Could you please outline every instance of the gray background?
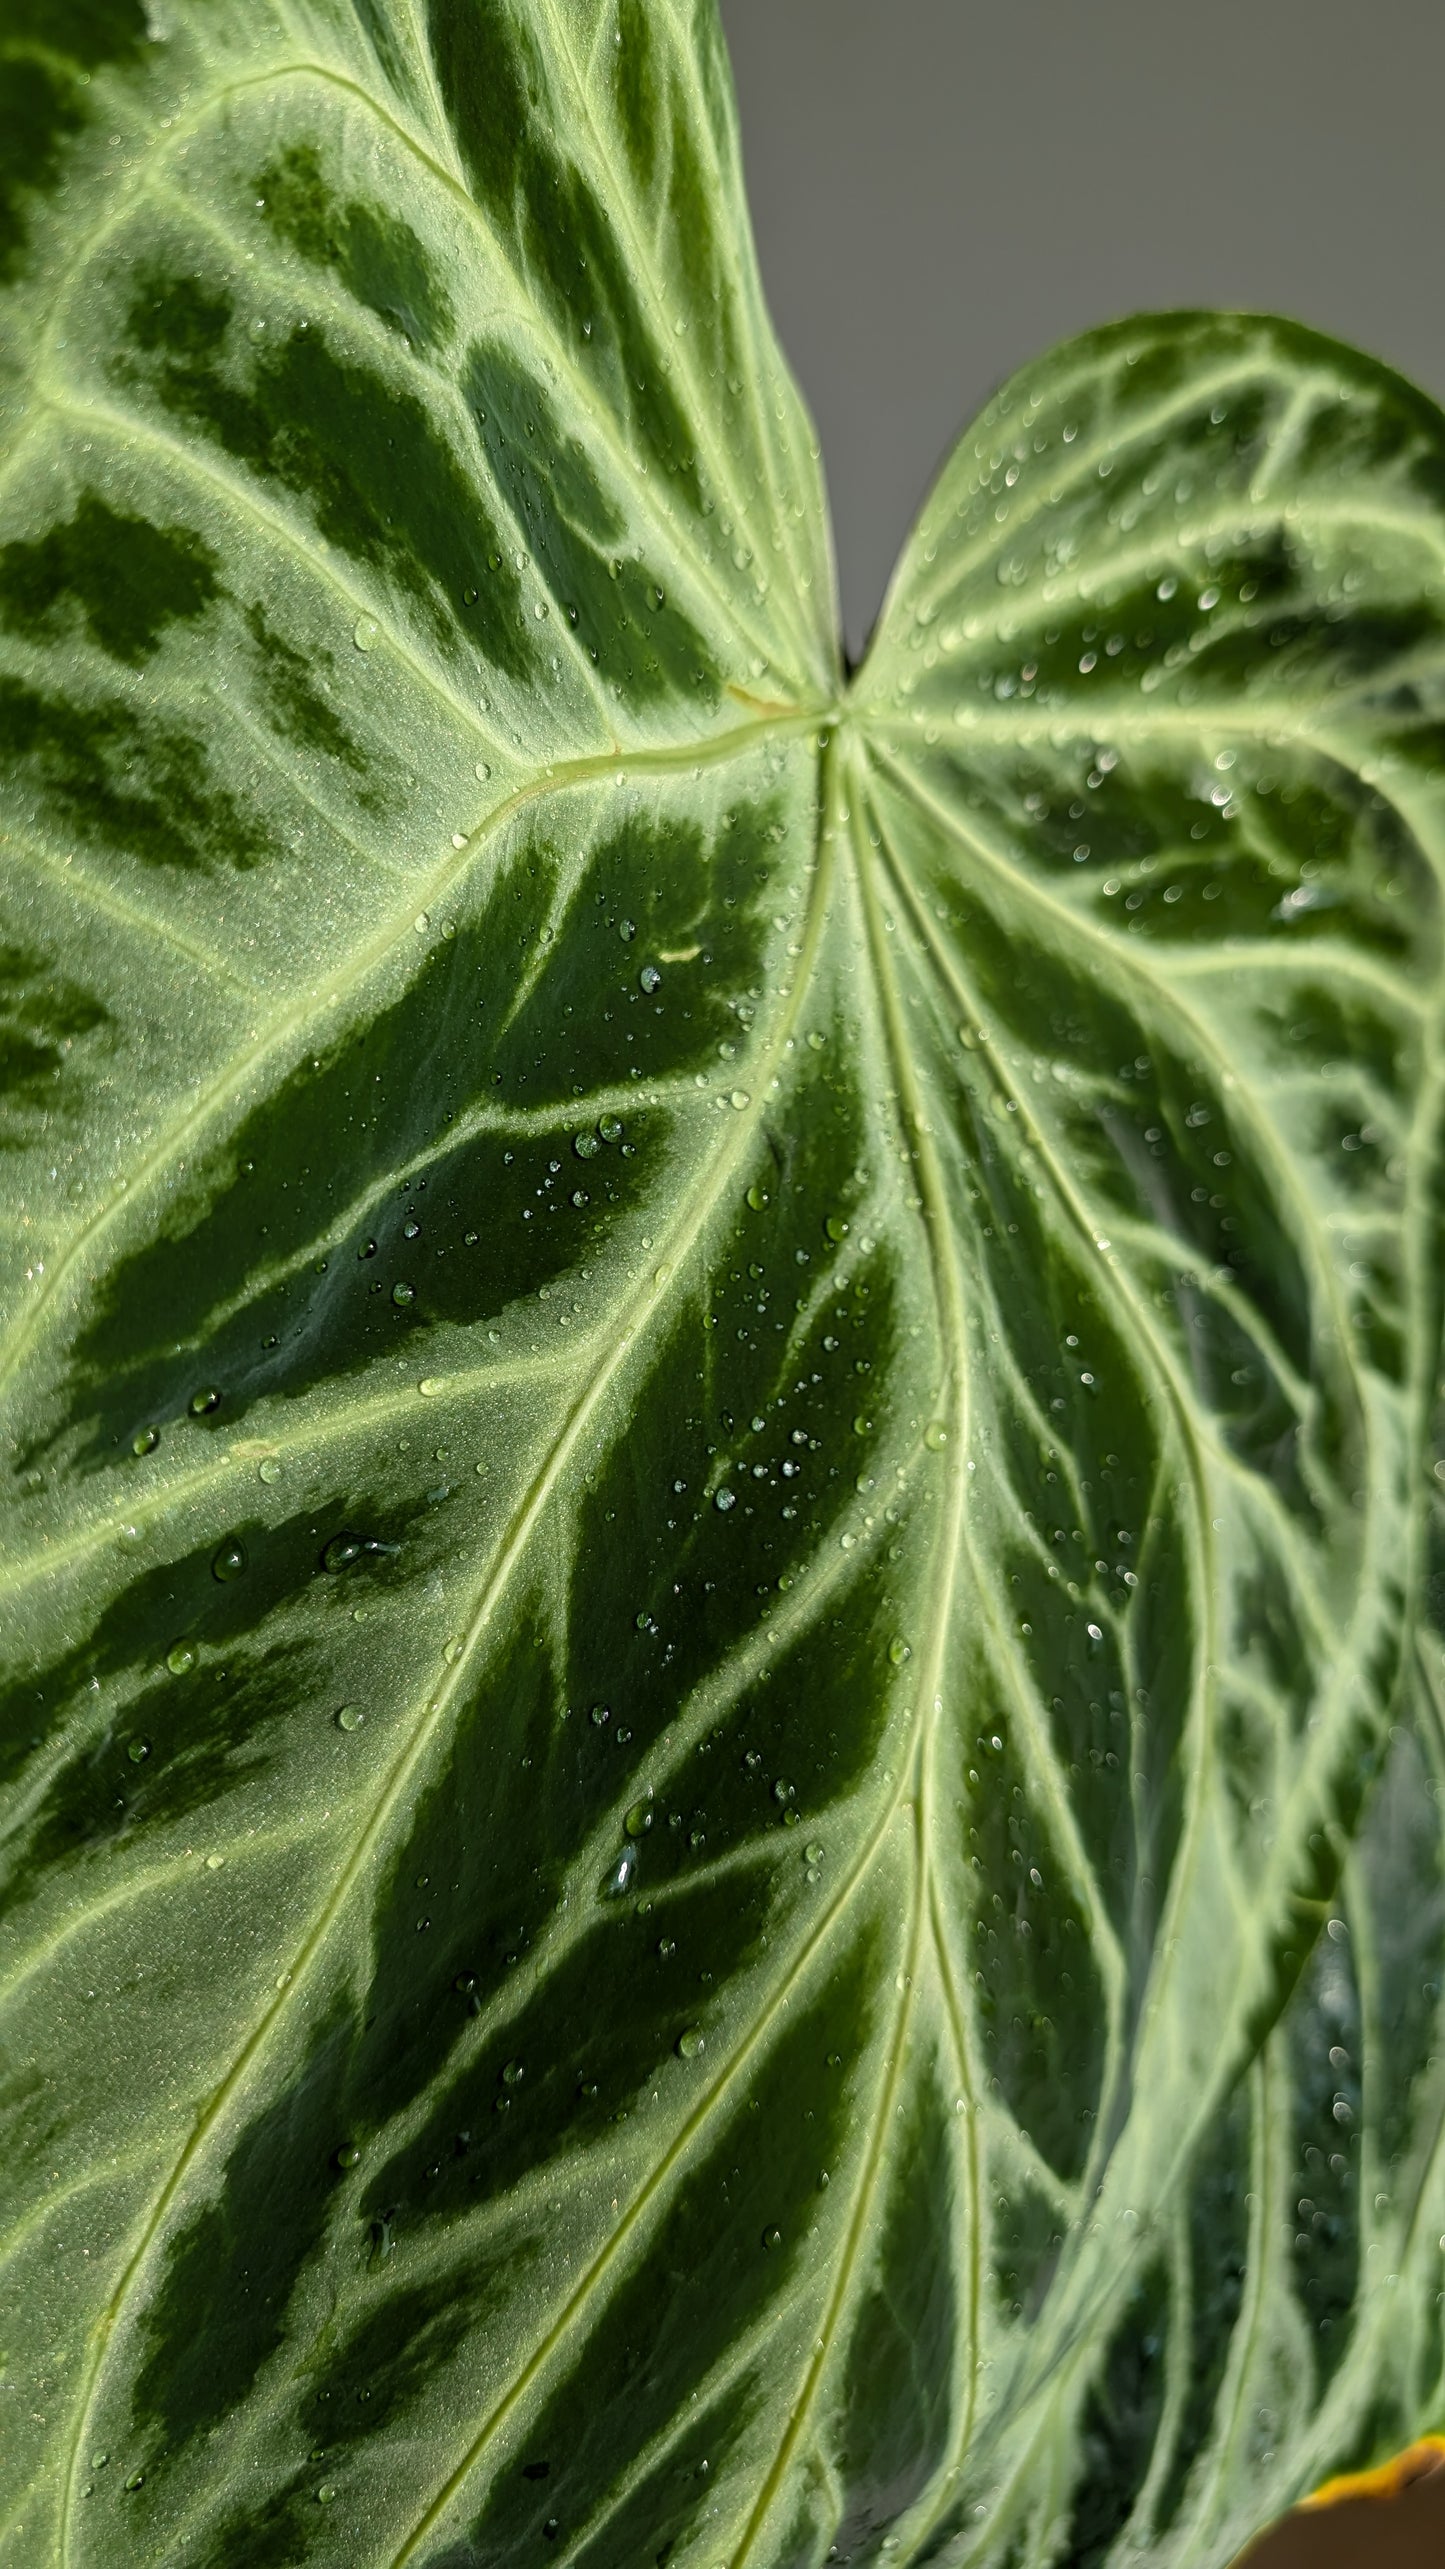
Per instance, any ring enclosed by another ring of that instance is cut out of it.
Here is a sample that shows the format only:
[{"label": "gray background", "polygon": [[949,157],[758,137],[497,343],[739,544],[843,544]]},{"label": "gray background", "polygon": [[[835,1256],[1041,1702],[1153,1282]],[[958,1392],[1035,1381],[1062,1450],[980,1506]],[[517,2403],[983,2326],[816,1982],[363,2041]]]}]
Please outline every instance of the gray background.
[{"label": "gray background", "polygon": [[1066,334],[1139,308],[1199,303],[1284,311],[1372,350],[1445,395],[1445,0],[994,0],[721,0],[738,86],[754,222],[775,320],[820,429],[832,496],[848,643],[860,647],[920,498],[948,446],[1001,378]]}]

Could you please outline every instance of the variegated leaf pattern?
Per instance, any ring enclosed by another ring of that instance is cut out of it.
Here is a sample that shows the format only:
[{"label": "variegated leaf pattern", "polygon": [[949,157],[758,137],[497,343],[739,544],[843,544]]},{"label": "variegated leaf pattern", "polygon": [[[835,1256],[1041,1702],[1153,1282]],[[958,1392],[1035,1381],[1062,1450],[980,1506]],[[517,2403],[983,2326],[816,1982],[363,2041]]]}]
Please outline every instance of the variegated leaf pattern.
[{"label": "variegated leaf pattern", "polygon": [[1287,326],[1186,316],[1100,333],[1029,370],[965,438],[912,538],[866,668],[842,678],[815,447],[762,313],[711,0],[3,0],[4,518],[0,566],[5,1371],[3,2052],[4,2563],[820,2569],[823,2562],[1215,2564],[1311,2482],[1441,2422],[1442,1594],[1427,1497],[1436,1395],[1444,440],[1435,410],[1378,368]]}]

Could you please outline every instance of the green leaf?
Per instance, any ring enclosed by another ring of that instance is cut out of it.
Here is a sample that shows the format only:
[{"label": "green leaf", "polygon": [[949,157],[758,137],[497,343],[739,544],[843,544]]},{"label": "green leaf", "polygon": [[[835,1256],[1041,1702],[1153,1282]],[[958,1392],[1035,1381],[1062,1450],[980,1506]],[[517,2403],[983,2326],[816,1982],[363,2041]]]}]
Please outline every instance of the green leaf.
[{"label": "green leaf", "polygon": [[711,0],[3,0],[0,1063],[7,1430],[0,1994],[6,2563],[810,2569],[824,2562],[1217,2564],[1300,2491],[1441,2421],[1442,1552],[1429,1498],[1439,1357],[1440,867],[1445,845],[1445,422],[1383,370],[1286,324],[1182,315],[1097,333],[1027,370],[966,438],[921,518],[864,670],[842,679],[815,444],[762,312]]}]

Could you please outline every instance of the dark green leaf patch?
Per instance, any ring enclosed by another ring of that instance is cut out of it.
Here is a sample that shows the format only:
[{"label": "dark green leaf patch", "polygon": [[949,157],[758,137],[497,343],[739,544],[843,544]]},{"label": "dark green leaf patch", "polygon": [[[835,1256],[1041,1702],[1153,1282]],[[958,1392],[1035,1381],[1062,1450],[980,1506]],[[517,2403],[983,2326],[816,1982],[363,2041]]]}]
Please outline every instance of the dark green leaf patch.
[{"label": "dark green leaf patch", "polygon": [[1077,2176],[1089,2153],[1100,2100],[1107,2026],[1104,1995],[1087,1921],[1038,1804],[1012,1710],[1002,1707],[981,1670],[972,1696],[989,1727],[980,1727],[970,1748],[965,1838],[974,1866],[974,1917],[969,1939],[984,2060],[1011,2112],[1043,2156],[1066,2179]]},{"label": "dark green leaf patch", "polygon": [[209,745],[200,734],[136,709],[131,702],[114,696],[87,697],[73,686],[53,691],[10,677],[0,677],[0,761],[40,808],[61,846],[72,841],[142,865],[207,873],[223,869],[243,871],[264,861],[273,849],[255,808],[221,782]]},{"label": "dark green leaf patch", "polygon": [[131,67],[142,54],[149,32],[144,0],[7,0],[0,50],[0,277],[12,277],[21,266],[30,240],[37,199],[52,191],[63,167],[65,148],[90,120],[89,78],[105,66]]},{"label": "dark green leaf patch", "polygon": [[[742,797],[713,831],[666,809],[635,808],[597,843],[580,873],[555,945],[497,1042],[492,1078],[506,1097],[532,1105],[626,1082],[702,1070],[715,1088],[728,1079],[722,1060],[744,1056],[764,977],[769,931],[767,886],[779,870],[784,827],[779,806]],[[533,861],[555,870],[560,855],[543,844]]]},{"label": "dark green leaf patch", "polygon": [[835,2544],[841,2560],[864,2558],[924,2493],[944,2460],[949,2440],[959,2308],[955,2276],[943,2243],[957,2236],[959,2223],[947,2113],[934,2076],[925,2068],[917,2081],[890,2193],[876,2214],[879,2269],[855,2317],[836,2432],[835,2465],[848,2496]]},{"label": "dark green leaf patch", "polygon": [[210,547],[189,528],[156,526],[143,517],[116,510],[94,493],[84,494],[70,517],[37,537],[0,545],[0,627],[31,639],[51,639],[78,625],[101,650],[134,668],[154,653],[169,623],[195,621],[220,592],[218,559]]},{"label": "dark green leaf patch", "polygon": [[1299,2299],[1308,2325],[1317,2387],[1328,2383],[1343,2360],[1353,2324],[1358,2279],[1362,2133],[1361,2016],[1350,1932],[1343,1916],[1336,1915],[1318,1942],[1290,2013],[1287,2038],[1293,2095],[1293,2153],[1287,2210]]},{"label": "dark green leaf patch", "polygon": [[[410,2145],[379,2168],[368,2189],[371,2206],[395,2203],[398,2229],[496,2202],[512,2187],[550,2166],[560,2186],[576,2181],[585,2155],[631,2114],[652,2112],[651,2091],[660,2087],[669,2120],[684,2108],[692,2067],[675,2056],[678,2039],[689,2025],[716,2023],[714,1992],[722,1993],[757,1956],[771,1901],[766,1877],[734,1877],[657,1899],[643,1915],[638,1903],[598,1904],[596,1918],[563,1931],[531,1993],[479,2044],[454,1993],[441,2013],[457,2052],[442,2095]],[[401,1955],[416,1968],[416,1922],[408,1914]],[[395,2095],[398,2072],[377,2042],[386,2090]],[[489,2002],[497,1993],[478,1980]]]},{"label": "dark green leaf patch", "polygon": [[[97,995],[58,969],[52,958],[33,947],[0,942],[0,1151],[19,1148],[33,1140],[37,1117],[71,1116],[79,1110],[78,1086],[82,1061],[91,1049],[86,1040],[111,1024],[110,1012]],[[76,1046],[84,1047],[80,1059],[74,1058]]]},{"label": "dark green leaf patch", "polygon": [[1185,2373],[1186,2388],[1168,2467],[1156,2503],[1154,2522],[1161,2533],[1167,2531],[1181,2507],[1191,2475],[1220,2422],[1218,2404],[1245,2295],[1250,2239],[1252,2100],[1259,2091],[1239,2086],[1207,2120],[1187,2180],[1187,2248],[1189,2357]]},{"label": "dark green leaf patch", "polygon": [[451,656],[464,641],[511,677],[524,681],[540,675],[538,652],[523,617],[521,587],[501,536],[469,474],[418,395],[401,389],[354,353],[339,354],[318,324],[294,324],[276,346],[259,349],[232,327],[236,305],[229,289],[199,277],[151,273],[136,280],[126,328],[132,351],[116,359],[118,371],[147,385],[169,413],[218,445],[251,475],[276,481],[305,502],[319,534],[357,562],[382,572],[421,609],[439,645]]},{"label": "dark green leaf patch", "polygon": [[505,343],[497,341],[473,347],[463,382],[493,480],[527,538],[554,599],[615,694],[642,705],[674,693],[714,698],[718,680],[709,647],[690,620],[669,599],[658,575],[635,558],[627,542],[627,521],[617,501],[604,490],[582,440],[565,429],[535,376]]},{"label": "dark green leaf patch", "polygon": [[[542,2552],[538,2538],[549,2519],[564,2533],[585,2530],[594,2511],[611,2499],[625,2470],[687,2414],[691,2392],[706,2390],[713,2367],[729,2357],[821,2260],[812,2232],[826,2203],[820,2177],[850,2154],[853,2117],[846,2069],[866,2044],[874,2003],[869,1971],[878,1967],[873,1936],[865,1933],[839,1951],[824,1987],[797,1996],[778,2035],[727,2097],[684,2187],[669,2192],[645,2259],[605,2286],[567,2349],[567,2370],[528,2427],[527,2452],[547,2456],[552,2466],[544,2483],[528,2480],[517,2469],[499,2474],[458,2558],[476,2569],[509,2569]],[[594,2556],[609,2569],[627,2569],[618,2552],[599,2543]]]},{"label": "dark green leaf patch", "polygon": [[1142,2492],[1163,2420],[1167,2388],[1166,2356],[1170,2318],[1170,2279],[1167,2265],[1159,2259],[1136,2281],[1114,2325],[1109,2346],[1091,2389],[1081,2424],[1082,2469],[1072,2508],[1070,2569],[1101,2569]]},{"label": "dark green leaf patch", "polygon": [[[305,1598],[314,1619],[322,1544],[353,1497],[272,1524],[246,1520],[129,1581],[89,1633],[40,1670],[10,1677],[0,1697],[0,1755],[12,1774],[71,1731],[75,1743],[42,1792],[24,1835],[24,1864],[12,1860],[0,1903],[6,1909],[31,1897],[55,1866],[151,1835],[212,1804],[242,1777],[253,1778],[283,1752],[282,1724],[303,1704],[325,1697],[330,1669],[314,1623],[291,1612]],[[368,1589],[404,1586],[435,1556],[435,1545],[409,1535],[414,1511],[373,1501],[359,1507],[373,1546],[366,1563]]]},{"label": "dark green leaf patch", "polygon": [[134,2395],[137,2421],[170,2460],[189,2440],[219,2425],[243,2402],[265,2363],[285,2341],[288,2304],[297,2281],[324,2234],[337,2191],[336,2136],[343,2131],[342,2092],[353,2030],[343,2016],[318,2028],[306,2056],[291,2077],[229,2144],[221,2191],[176,2233],[169,2248],[163,2281],[147,2315],[147,2350],[137,2374]]},{"label": "dark green leaf patch", "polygon": [[275,732],[284,740],[312,750],[344,767],[350,776],[363,780],[356,798],[365,810],[383,813],[395,798],[377,776],[376,752],[366,748],[339,713],[334,702],[335,655],[313,644],[309,653],[301,651],[278,630],[259,601],[246,610],[245,622],[254,644],[264,708]]},{"label": "dark green leaf patch", "polygon": [[506,0],[429,0],[426,21],[441,91],[476,197],[595,393],[612,407],[630,445],[641,447],[669,486],[696,508],[701,498],[694,431],[670,377],[671,359],[659,345],[640,300],[635,239],[623,235],[583,171],[556,146],[563,119],[531,37]]},{"label": "dark green leaf patch", "polygon": [[380,203],[336,195],[328,185],[316,146],[297,142],[257,173],[252,191],[268,222],[310,265],[334,270],[343,287],[416,348],[430,351],[446,343],[453,326],[453,306],[432,257],[412,227]]}]

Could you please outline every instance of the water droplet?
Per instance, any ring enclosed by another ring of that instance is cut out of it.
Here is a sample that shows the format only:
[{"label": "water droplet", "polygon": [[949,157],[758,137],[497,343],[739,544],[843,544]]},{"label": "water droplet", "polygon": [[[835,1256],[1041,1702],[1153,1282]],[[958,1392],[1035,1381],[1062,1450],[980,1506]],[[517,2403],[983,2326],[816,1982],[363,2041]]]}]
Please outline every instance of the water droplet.
[{"label": "water droplet", "polygon": [[825,1850],[821,1841],[811,1840],[804,1849],[805,1861],[811,1866],[816,1867],[823,1861]]},{"label": "water droplet", "polygon": [[335,2153],[335,2163],[341,2170],[350,2170],[359,2164],[361,2157],[361,2151],[355,2144],[347,2143],[338,2147]]},{"label": "water droplet", "polygon": [[370,615],[363,615],[356,620],[353,629],[353,642],[358,651],[369,654],[381,634],[378,620]]},{"label": "water droplet", "polygon": [[434,1397],[441,1394],[445,1389],[445,1380],[436,1376],[421,1379],[418,1388],[421,1397]]},{"label": "water droplet", "polygon": [[260,1480],[267,1485],[273,1485],[281,1479],[282,1467],[280,1461],[274,1457],[265,1459],[260,1463],[258,1475]]},{"label": "water droplet", "polygon": [[131,2473],[124,2481],[124,2487],[127,2492],[133,2492],[141,2488],[144,2483],[144,2475],[143,2471],[138,2470]]},{"label": "water droplet", "polygon": [[677,2055],[684,2060],[690,2060],[698,2056],[705,2048],[705,2037],[703,2031],[695,2026],[689,2026],[679,2035],[676,2045]]},{"label": "water droplet", "polygon": [[827,1040],[826,1034],[818,1030],[814,1030],[809,1033],[807,1040],[809,1047],[817,1052],[825,1047]]},{"label": "water droplet", "polygon": [[338,2494],[335,2484],[328,2482],[324,2482],[317,2487],[316,2496],[318,2503],[327,2504],[334,2502]]},{"label": "water droplet", "polygon": [[610,1895],[615,1897],[624,1895],[630,1887],[636,1871],[636,1850],[629,1845],[623,1851],[608,1879],[607,1890]]},{"label": "water droplet", "polygon": [[346,1568],[360,1558],[366,1547],[363,1538],[354,1532],[344,1531],[332,1537],[323,1549],[321,1556],[321,1568],[328,1573],[336,1573]]},{"label": "water droplet", "polygon": [[751,1103],[750,1093],[740,1088],[735,1088],[730,1093],[730,1104],[735,1110],[744,1111]]},{"label": "water droplet", "polygon": [[888,1653],[890,1664],[897,1669],[909,1661],[912,1655],[911,1644],[902,1636],[895,1636],[890,1643]]},{"label": "water droplet", "polygon": [[579,1159],[588,1160],[597,1155],[601,1146],[597,1135],[591,1131],[578,1132],[574,1137],[572,1146],[575,1154]]},{"label": "water droplet", "polygon": [[629,918],[624,918],[619,924],[618,932],[621,940],[630,943],[636,938],[636,923]]},{"label": "water droplet", "polygon": [[652,1825],[653,1813],[646,1801],[637,1801],[629,1808],[624,1818],[624,1829],[629,1838],[640,1838]]},{"label": "water droplet", "polygon": [[601,1117],[598,1122],[597,1130],[602,1140],[610,1144],[620,1139],[624,1129],[622,1118],[609,1114]]},{"label": "water droplet", "polygon": [[347,1733],[360,1727],[365,1717],[363,1708],[357,1703],[346,1703],[339,1708],[335,1717],[337,1726]]},{"label": "water droplet", "polygon": [[151,1744],[147,1741],[138,1739],[130,1742],[127,1752],[129,1761],[137,1765],[146,1761],[151,1753]]},{"label": "water droplet", "polygon": [[514,2059],[508,2062],[503,2068],[501,2074],[502,2081],[508,2088],[515,2088],[523,2080],[524,2070],[522,2063]]},{"label": "water droplet", "polygon": [[643,967],[639,974],[639,985],[644,993],[650,995],[660,987],[662,978],[660,970],[654,965],[649,963]]},{"label": "water droplet", "polygon": [[756,1182],[747,1189],[745,1201],[752,1210],[760,1212],[768,1206],[770,1199],[768,1191],[761,1183]]},{"label": "water droplet", "polygon": [[478,781],[485,782],[490,778],[491,770],[489,763],[484,760],[479,760],[475,763],[474,774]]},{"label": "water droplet", "polygon": [[781,2247],[782,2235],[780,2230],[776,2225],[766,2228],[762,2235],[762,2245],[769,2252]]},{"label": "water droplet", "polygon": [[859,1412],[853,1419],[853,1432],[861,1437],[873,1433],[874,1421],[865,1413]]},{"label": "water droplet", "polygon": [[196,1658],[195,1650],[187,1641],[177,1640],[170,1648],[166,1657],[166,1666],[171,1673],[178,1676],[186,1674],[195,1666]]},{"label": "water droplet", "polygon": [[404,1307],[411,1304],[415,1299],[415,1288],[410,1282],[398,1281],[392,1288],[391,1298],[395,1306]]},{"label": "water droplet", "polygon": [[214,1412],[219,1405],[220,1397],[219,1390],[212,1388],[197,1390],[191,1397],[189,1407],[191,1414],[198,1417]]},{"label": "water droplet", "polygon": [[946,1446],[948,1431],[944,1422],[936,1419],[929,1422],[924,1430],[923,1441],[926,1448],[934,1452],[942,1450]]},{"label": "water droplet", "polygon": [[849,1227],[847,1219],[841,1215],[833,1214],[825,1218],[824,1227],[825,1235],[830,1242],[836,1245],[842,1242],[848,1235]]},{"label": "water droplet", "polygon": [[724,1486],[716,1492],[714,1503],[717,1510],[726,1513],[733,1509],[737,1502],[737,1493],[728,1487]]},{"label": "water droplet", "polygon": [[206,1870],[216,1871],[223,1868],[225,1860],[223,1856],[213,1853],[205,1858]]},{"label": "water droplet", "polygon": [[159,1429],[152,1424],[138,1432],[132,1443],[132,1453],[139,1458],[155,1450],[159,1442]]},{"label": "water droplet", "polygon": [[600,1703],[592,1705],[590,1718],[593,1725],[600,1728],[606,1725],[611,1720],[610,1707]]},{"label": "water droplet", "polygon": [[773,1797],[780,1805],[790,1803],[795,1799],[796,1787],[785,1778],[778,1778],[773,1785]]},{"label": "water droplet", "polygon": [[248,1557],[245,1546],[238,1535],[230,1535],[220,1544],[212,1558],[211,1569],[213,1578],[220,1583],[229,1583],[241,1577],[247,1569]]}]

